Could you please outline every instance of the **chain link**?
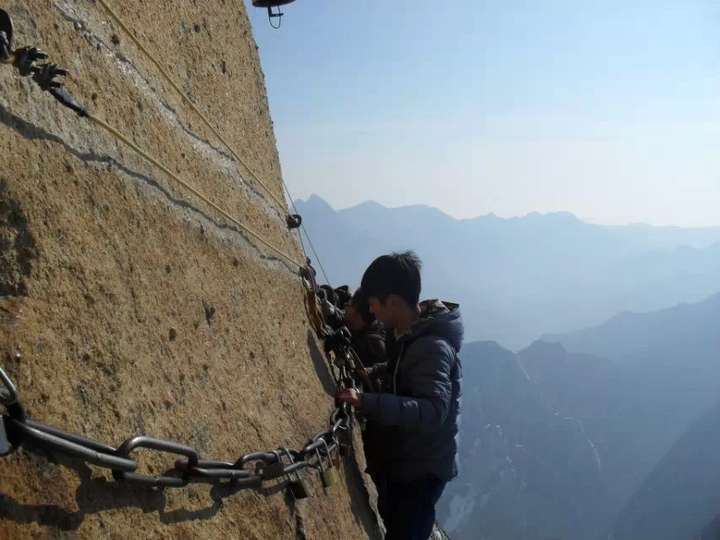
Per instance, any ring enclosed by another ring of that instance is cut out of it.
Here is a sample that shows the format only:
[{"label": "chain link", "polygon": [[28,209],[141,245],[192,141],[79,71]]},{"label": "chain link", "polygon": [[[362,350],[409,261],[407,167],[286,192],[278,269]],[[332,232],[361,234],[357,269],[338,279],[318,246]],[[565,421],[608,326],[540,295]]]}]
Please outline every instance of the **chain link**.
[{"label": "chain link", "polygon": [[[0,404],[5,407],[7,413],[0,416],[0,440],[7,441],[4,446],[0,444],[0,456],[8,455],[22,446],[31,451],[36,450],[59,453],[112,471],[113,478],[117,481],[135,483],[158,489],[184,487],[192,483],[228,484],[238,489],[258,489],[266,482],[285,478],[291,483],[300,481],[298,474],[308,468],[323,470],[326,466],[331,467],[333,452],[343,454],[349,444],[343,440],[353,428],[354,418],[352,408],[346,403],[338,404],[330,417],[328,430],[316,434],[298,451],[282,448],[265,452],[253,452],[242,455],[234,462],[204,459],[192,447],[173,441],[144,436],[137,436],[126,439],[118,448],[32,420],[27,418],[20,403],[16,387],[9,375],[0,367]],[[181,456],[169,471],[153,476],[137,472],[138,462],[131,456],[138,449],[159,453]],[[308,264],[301,274],[308,296],[315,308],[311,322],[317,323],[318,337],[328,336],[327,328],[315,294],[317,287],[312,267]],[[337,373],[333,372],[337,385],[356,386],[350,367],[342,358],[353,357],[348,345],[333,348]]]},{"label": "chain link", "polygon": [[[117,448],[28,419],[20,420],[7,415],[1,417],[11,443],[13,452],[22,446],[29,451],[41,451],[59,453],[112,471],[115,481],[132,482],[155,488],[180,488],[192,483],[227,483],[239,488],[260,488],[263,482],[286,478],[310,467],[317,468],[322,460],[330,462],[333,453],[340,449],[339,433],[351,430],[351,418],[343,408],[338,408],[331,414],[331,428],[312,437],[302,449],[298,451],[281,448],[273,451],[248,453],[241,456],[234,462],[201,459],[200,454],[191,447],[177,442],[144,436],[138,436],[127,439]],[[176,460],[173,467],[161,475],[152,476],[136,472],[139,464],[131,455],[138,449],[159,453],[179,455],[185,458]],[[10,380],[0,367],[0,373],[4,383]]]}]

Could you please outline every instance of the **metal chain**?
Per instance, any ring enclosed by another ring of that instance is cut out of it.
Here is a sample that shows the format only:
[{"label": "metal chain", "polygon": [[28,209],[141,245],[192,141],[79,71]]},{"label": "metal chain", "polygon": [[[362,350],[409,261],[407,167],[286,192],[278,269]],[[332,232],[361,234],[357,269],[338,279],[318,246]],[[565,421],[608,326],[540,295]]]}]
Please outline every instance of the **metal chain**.
[{"label": "metal chain", "polygon": [[[281,447],[272,451],[246,453],[232,462],[204,459],[193,447],[173,441],[145,436],[135,436],[127,439],[117,448],[28,418],[20,402],[16,386],[7,373],[0,366],[0,405],[5,407],[5,414],[0,415],[0,456],[7,456],[22,446],[30,451],[55,452],[111,471],[115,481],[132,482],[155,488],[180,488],[192,483],[228,484],[237,489],[258,489],[266,482],[285,478],[292,485],[291,477],[309,468],[322,471],[332,467],[332,453],[342,453],[349,444],[345,439],[353,429],[355,419],[349,403],[338,404],[330,417],[329,428],[310,438],[301,450],[290,450]],[[340,343],[332,348],[335,361],[329,365],[337,386],[357,388],[354,376],[356,370],[351,360],[358,357],[349,345]],[[172,468],[160,475],[151,476],[137,472],[138,464],[131,454],[138,448],[180,456]],[[317,302],[317,286],[314,269],[309,263],[301,272],[314,315],[310,317],[320,338],[326,338],[329,334],[328,328]],[[303,488],[298,494],[306,493]]]},{"label": "metal chain", "polygon": [[[17,413],[18,409],[11,406],[18,403],[14,384],[5,371],[0,367],[0,381],[5,390],[0,396],[0,404],[5,406],[7,413],[0,415],[0,428],[10,445],[9,450],[0,455],[8,455],[22,446],[29,451],[42,451],[61,454],[111,471],[115,481],[133,482],[155,488],[180,488],[192,483],[225,483],[237,488],[260,488],[264,482],[285,478],[309,468],[332,467],[332,454],[341,450],[346,443],[342,440],[353,428],[353,418],[351,410],[345,405],[336,408],[332,414],[329,428],[310,438],[300,450],[277,449],[273,451],[248,453],[240,456],[234,461],[222,461],[205,459],[192,447],[173,441],[144,436],[137,436],[126,439],[118,448],[35,421]],[[160,475],[153,476],[137,473],[138,463],[132,456],[134,450],[139,448],[179,456],[173,467]],[[287,455],[288,459],[284,461],[282,455]]]},{"label": "metal chain", "polygon": [[[346,438],[354,427],[354,415],[349,404],[338,405],[331,416],[329,429],[314,436],[299,450],[278,449],[266,452],[255,452],[242,455],[232,462],[205,459],[192,447],[173,441],[138,435],[127,439],[119,446],[115,447],[29,419],[19,399],[16,387],[5,371],[0,367],[0,404],[6,411],[0,415],[0,456],[6,456],[23,447],[30,451],[56,452],[112,471],[115,481],[133,482],[156,488],[182,487],[192,483],[226,483],[238,488],[260,488],[263,483],[296,475],[308,468],[331,467],[333,452],[343,452],[348,445]],[[36,62],[48,59],[45,53],[33,47],[12,50],[12,26],[6,12],[0,9],[0,63],[12,64],[24,76],[30,76],[41,89],[48,92],[61,104],[71,109],[82,117],[87,117],[117,136],[118,132],[91,114],[68,93],[58,78],[67,75],[66,71],[54,64]],[[303,265],[267,242],[181,180],[184,185],[219,212],[288,261],[299,266],[303,284],[306,290],[306,306],[311,324],[319,339],[327,337],[329,329],[318,303],[316,274],[309,260]],[[179,456],[173,467],[161,475],[150,476],[137,472],[138,464],[131,454],[138,448]],[[350,364],[351,352],[334,350],[334,363],[330,368],[337,384],[349,387],[357,387]],[[118,137],[147,159],[177,180],[177,176],[133,144],[125,137]]]}]

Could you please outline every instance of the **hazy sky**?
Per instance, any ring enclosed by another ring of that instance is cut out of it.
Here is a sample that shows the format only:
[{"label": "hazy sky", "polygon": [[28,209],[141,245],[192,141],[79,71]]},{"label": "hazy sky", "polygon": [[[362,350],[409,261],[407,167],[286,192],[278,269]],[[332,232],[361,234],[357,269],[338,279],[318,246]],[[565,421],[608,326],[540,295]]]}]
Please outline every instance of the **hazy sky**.
[{"label": "hazy sky", "polygon": [[297,0],[287,7],[282,29],[270,30],[263,10],[249,8],[264,70],[285,178],[297,198],[317,193],[338,208],[371,199],[391,206],[427,203],[460,218],[493,212],[502,216],[562,210],[596,222],[695,225],[720,225],[720,3],[716,0],[551,1],[477,0]]}]

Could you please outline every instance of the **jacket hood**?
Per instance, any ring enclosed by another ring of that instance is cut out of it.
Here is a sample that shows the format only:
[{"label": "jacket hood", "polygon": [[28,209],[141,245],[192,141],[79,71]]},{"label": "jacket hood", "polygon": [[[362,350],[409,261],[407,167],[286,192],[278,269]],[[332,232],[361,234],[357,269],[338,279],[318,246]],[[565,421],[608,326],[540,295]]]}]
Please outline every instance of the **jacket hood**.
[{"label": "jacket hood", "polygon": [[445,340],[453,347],[456,352],[459,352],[462,346],[464,331],[464,326],[461,313],[458,304],[436,300],[427,300],[420,303],[421,313],[421,318],[413,327],[410,333],[398,339],[402,341],[407,340],[412,340],[427,335],[431,335],[439,337]]}]

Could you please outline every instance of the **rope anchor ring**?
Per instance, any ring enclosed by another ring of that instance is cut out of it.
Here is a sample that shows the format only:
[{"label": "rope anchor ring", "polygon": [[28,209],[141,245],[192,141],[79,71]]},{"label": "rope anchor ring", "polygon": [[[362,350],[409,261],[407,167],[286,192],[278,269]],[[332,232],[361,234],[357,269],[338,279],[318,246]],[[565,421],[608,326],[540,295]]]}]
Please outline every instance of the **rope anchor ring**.
[{"label": "rope anchor ring", "polygon": [[287,225],[288,229],[298,229],[302,224],[302,217],[298,214],[291,214],[287,216]]}]

